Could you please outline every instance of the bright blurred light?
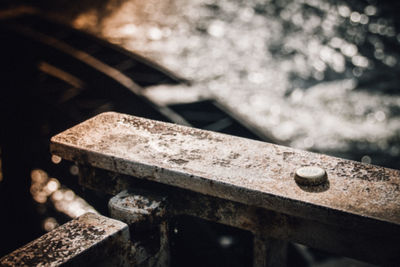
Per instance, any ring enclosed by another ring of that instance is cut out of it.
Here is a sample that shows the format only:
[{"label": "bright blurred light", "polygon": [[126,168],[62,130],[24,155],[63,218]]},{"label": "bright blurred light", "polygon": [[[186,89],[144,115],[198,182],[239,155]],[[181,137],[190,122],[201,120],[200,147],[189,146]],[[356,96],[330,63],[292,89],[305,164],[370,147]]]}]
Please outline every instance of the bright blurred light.
[{"label": "bright blurred light", "polygon": [[359,23],[361,19],[361,14],[357,12],[352,12],[350,16],[350,20],[355,23]]},{"label": "bright blurred light", "polygon": [[221,236],[218,241],[219,241],[220,246],[224,248],[228,248],[232,246],[234,244],[234,240],[232,236]]},{"label": "bright blurred light", "polygon": [[380,110],[376,112],[374,116],[375,116],[375,119],[379,122],[383,122],[386,118],[385,112],[381,110]]},{"label": "bright blurred light", "polygon": [[225,27],[223,22],[218,20],[215,21],[214,20],[208,28],[207,31],[211,36],[217,37],[221,37],[224,36],[225,31]]},{"label": "bright blurred light", "polygon": [[368,24],[369,20],[368,16],[364,14],[361,14],[360,19],[360,23],[364,25]]},{"label": "bright blurred light", "polygon": [[353,44],[346,44],[341,47],[341,51],[345,56],[352,57],[356,55],[358,51],[357,46]]},{"label": "bright blurred light", "polygon": [[43,223],[43,229],[48,232],[53,230],[57,227],[59,226],[59,225],[56,219],[52,217],[49,217],[45,219]]},{"label": "bright blurred light", "polygon": [[397,62],[397,59],[393,56],[389,55],[385,57],[383,62],[385,62],[383,63],[389,66],[392,67],[396,66]]},{"label": "bright blurred light", "polygon": [[301,101],[303,97],[303,91],[300,89],[295,89],[291,95],[291,98],[292,102],[296,103]]},{"label": "bright blurred light", "polygon": [[351,11],[348,6],[343,5],[339,5],[341,6],[338,6],[338,10],[339,14],[343,17],[349,17],[351,12]]},{"label": "bright blurred light", "polygon": [[366,155],[361,158],[361,162],[365,163],[370,164],[372,160],[370,156]]},{"label": "bright blurred light", "polygon": [[59,181],[56,179],[55,178],[51,178],[48,182],[46,186],[48,191],[51,193],[52,193],[57,190],[59,189],[60,185]]},{"label": "bright blurred light", "polygon": [[72,165],[70,168],[70,173],[75,176],[79,175],[79,169],[77,165]]},{"label": "bright blurred light", "polygon": [[376,14],[377,10],[375,6],[369,5],[365,7],[364,11],[368,16],[372,16]]},{"label": "bright blurred light", "polygon": [[135,24],[131,23],[127,24],[126,24],[120,27],[119,30],[120,34],[125,36],[134,35],[138,33],[138,29]]},{"label": "bright blurred light", "polygon": [[52,199],[55,201],[58,201],[62,200],[64,196],[63,195],[62,191],[58,190],[52,195]]},{"label": "bright blurred light", "polygon": [[[31,184],[30,191],[34,200],[40,204],[51,203],[58,211],[63,213],[72,218],[77,217],[87,212],[99,213],[83,199],[76,195],[75,192],[61,185],[58,179],[54,178],[49,178],[47,173],[43,170],[39,169],[36,169],[31,171]],[[51,217],[47,219],[44,223],[44,229],[47,231],[53,230],[56,225]]]},{"label": "bright blurred light", "polygon": [[41,184],[47,181],[48,177],[47,173],[44,171],[40,169],[35,169],[31,171],[31,174],[32,184]]},{"label": "bright blurred light", "polygon": [[147,35],[150,40],[160,40],[162,38],[163,34],[161,30],[159,28],[155,27],[152,27],[148,30]]},{"label": "bright blurred light", "polygon": [[[169,86],[170,92],[163,85],[144,89],[152,99],[166,105],[202,96],[212,97],[279,142],[294,144],[298,147],[316,149],[320,151],[344,151],[351,148],[352,143],[367,140],[371,143],[361,149],[375,149],[372,143],[382,140],[392,145],[400,128],[400,118],[389,111],[399,107],[400,96],[375,93],[396,86],[396,78],[390,81],[379,82],[381,72],[397,73],[399,55],[392,46],[400,44],[400,36],[391,17],[382,17],[377,6],[364,2],[355,8],[352,3],[318,0],[264,1],[261,8],[253,1],[230,1],[202,0],[184,1],[175,6],[163,1],[156,5],[151,1],[140,2],[128,0],[121,4],[106,16],[95,26],[89,26],[95,19],[91,16],[96,12],[88,12],[77,19],[78,23],[87,20],[84,28],[99,36],[150,58],[192,81],[192,85]],[[400,145],[395,143],[390,151],[396,152]],[[78,175],[77,167],[72,167],[71,173]],[[274,112],[274,106],[279,106],[279,112]]]},{"label": "bright blurred light", "polygon": [[264,82],[264,75],[261,73],[257,72],[253,72],[248,75],[248,77],[249,81],[257,84],[260,84]]},{"label": "bright blurred light", "polygon": [[98,15],[94,9],[86,13],[83,13],[81,14],[74,20],[73,25],[78,28],[95,27],[97,26],[98,20]]},{"label": "bright blurred light", "polygon": [[55,164],[59,164],[62,160],[62,158],[56,155],[52,155],[51,157],[51,161]]},{"label": "bright blurred light", "polygon": [[364,57],[359,55],[356,55],[352,57],[352,63],[356,66],[365,68],[368,67],[369,63],[368,59]]},{"label": "bright blurred light", "polygon": [[334,48],[340,48],[343,43],[343,40],[342,39],[337,37],[333,37],[330,41],[330,45]]}]

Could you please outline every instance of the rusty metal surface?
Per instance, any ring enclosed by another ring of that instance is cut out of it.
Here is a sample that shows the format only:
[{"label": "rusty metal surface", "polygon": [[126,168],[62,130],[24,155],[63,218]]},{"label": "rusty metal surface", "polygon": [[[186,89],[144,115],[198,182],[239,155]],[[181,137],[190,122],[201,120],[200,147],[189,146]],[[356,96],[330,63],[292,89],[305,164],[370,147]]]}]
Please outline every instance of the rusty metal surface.
[{"label": "rusty metal surface", "polygon": [[[368,227],[361,225],[351,228],[345,228],[315,221],[311,218],[300,218],[261,208],[253,207],[240,203],[210,196],[153,182],[114,173],[96,168],[86,168],[80,165],[80,170],[85,177],[84,186],[97,190],[114,194],[122,189],[134,189],[130,192],[138,192],[137,188],[141,188],[140,198],[146,197],[157,201],[166,197],[167,201],[166,214],[167,219],[182,215],[188,215],[223,224],[249,231],[259,239],[274,239],[295,242],[340,255],[351,257],[377,264],[394,265],[400,261],[400,236],[399,231],[381,231],[372,225]],[[263,255],[262,251],[255,251],[255,256],[258,254]],[[266,259],[258,257],[258,262],[262,262]],[[122,220],[122,217],[115,217]]]},{"label": "rusty metal surface", "polygon": [[86,178],[82,182],[85,187],[115,195],[123,189],[133,189],[137,192],[137,187],[152,193],[148,196],[160,195],[167,198],[166,216],[170,218],[175,216],[188,215],[246,230],[259,237],[279,239],[298,243],[329,252],[362,260],[377,264],[394,265],[400,261],[400,232],[392,229],[383,230],[373,224],[359,224],[350,228],[346,228],[316,221],[311,218],[301,218],[284,214],[277,212],[211,196],[154,182],[115,173],[97,168],[91,168],[87,166],[79,166],[81,175]]},{"label": "rusty metal surface", "polygon": [[400,261],[400,232],[391,230],[383,231],[374,225],[359,224],[351,228],[346,228],[316,221],[311,218],[301,218],[272,211],[267,209],[249,206],[241,203],[210,196],[150,181],[143,180],[124,175],[120,175],[96,168],[85,168],[80,165],[80,170],[85,177],[85,186],[92,189],[113,194],[123,188],[144,189],[148,192],[152,192],[149,196],[157,195],[167,197],[167,217],[186,215],[192,216],[246,230],[259,237],[290,241],[302,244],[341,255],[355,258],[377,264],[394,265]]},{"label": "rusty metal surface", "polygon": [[166,219],[166,208],[165,197],[160,196],[152,193],[135,190],[133,191],[123,191],[109,200],[109,211],[111,217],[122,221],[128,224],[130,229],[132,244],[136,251],[132,261],[138,266],[144,266],[160,267],[169,266],[170,260],[168,232],[168,225]]},{"label": "rusty metal surface", "polygon": [[110,216],[119,220],[123,221],[129,225],[142,223],[149,224],[155,223],[161,220],[165,214],[165,209],[164,198],[156,196],[152,196],[148,193],[144,195],[137,192],[137,189],[135,193],[131,193],[127,191],[122,192],[110,199],[108,206],[109,206]]},{"label": "rusty metal surface", "polygon": [[125,223],[99,215],[91,213],[87,213],[63,225],[0,259],[0,266],[43,266],[78,265],[87,266],[91,264],[95,264],[99,266],[104,266],[108,264],[122,264],[118,258],[119,253],[118,248],[119,245],[129,241],[129,232],[128,227]]},{"label": "rusty metal surface", "polygon": [[[398,230],[400,222],[400,171],[293,149],[207,131],[201,130],[110,112],[99,115],[52,138],[51,143],[51,152],[69,160],[140,178],[159,182],[205,194],[239,202],[252,206],[261,207],[305,218],[350,228],[360,228],[369,231],[371,226],[383,226],[375,229],[388,232]],[[326,170],[328,177],[328,183],[315,187],[298,186],[293,177],[297,168],[310,165],[318,166]]]}]

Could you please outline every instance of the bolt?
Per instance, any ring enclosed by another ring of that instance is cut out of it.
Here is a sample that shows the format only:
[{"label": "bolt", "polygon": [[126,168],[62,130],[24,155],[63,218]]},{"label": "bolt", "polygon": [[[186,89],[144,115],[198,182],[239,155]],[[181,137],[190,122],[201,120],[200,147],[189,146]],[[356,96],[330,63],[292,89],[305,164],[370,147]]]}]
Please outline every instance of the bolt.
[{"label": "bolt", "polygon": [[308,166],[306,167],[302,167],[296,170],[295,176],[295,180],[298,184],[307,186],[318,185],[319,185],[326,182],[327,180],[327,174],[325,170],[319,167],[313,166]]}]

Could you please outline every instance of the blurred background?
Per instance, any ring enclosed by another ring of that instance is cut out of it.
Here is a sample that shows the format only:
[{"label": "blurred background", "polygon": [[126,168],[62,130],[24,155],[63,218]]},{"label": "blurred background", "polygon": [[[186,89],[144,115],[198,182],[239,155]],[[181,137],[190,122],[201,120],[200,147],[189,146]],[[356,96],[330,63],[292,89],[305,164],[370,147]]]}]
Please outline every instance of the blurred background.
[{"label": "blurred background", "polygon": [[[87,211],[96,211],[107,215],[107,196],[80,188],[77,182],[78,167],[53,156],[48,153],[48,143],[51,136],[99,113],[110,110],[222,132],[397,169],[400,165],[400,19],[396,16],[400,10],[400,3],[395,1],[354,0],[350,1],[306,0],[247,1],[235,0],[157,0],[140,1],[134,0],[83,0],[78,2],[41,0],[37,1],[2,1],[0,10],[1,58],[0,86],[1,132],[0,155],[0,199],[1,225],[0,256],[5,254],[63,223]],[[171,222],[175,257],[174,266],[185,266],[187,259],[197,259],[199,266],[251,266],[251,243],[246,233],[185,218]],[[289,251],[292,266],[370,266],[362,263],[292,244]],[[200,233],[187,226],[198,223]],[[203,262],[208,258],[219,258],[211,263]]]}]

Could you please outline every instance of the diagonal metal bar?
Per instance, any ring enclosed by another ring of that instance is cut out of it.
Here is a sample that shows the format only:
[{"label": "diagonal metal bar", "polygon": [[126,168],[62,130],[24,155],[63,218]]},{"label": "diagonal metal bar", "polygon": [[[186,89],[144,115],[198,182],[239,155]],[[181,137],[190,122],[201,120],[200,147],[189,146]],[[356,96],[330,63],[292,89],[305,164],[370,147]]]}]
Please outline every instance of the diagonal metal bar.
[{"label": "diagonal metal bar", "polygon": [[125,223],[99,215],[91,213],[87,213],[59,227],[54,230],[9,254],[0,259],[0,266],[59,266],[63,265],[74,266],[127,266],[127,262],[125,262],[126,253],[123,247],[129,242],[129,232],[128,227]]}]

